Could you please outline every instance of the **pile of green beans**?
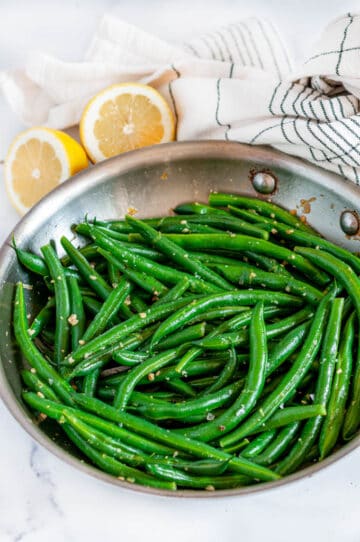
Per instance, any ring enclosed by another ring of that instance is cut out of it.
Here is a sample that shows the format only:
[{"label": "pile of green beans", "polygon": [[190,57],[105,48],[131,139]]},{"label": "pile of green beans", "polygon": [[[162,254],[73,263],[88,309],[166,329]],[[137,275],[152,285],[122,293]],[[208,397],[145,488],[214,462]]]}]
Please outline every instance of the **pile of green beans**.
[{"label": "pile of green beans", "polygon": [[186,203],[174,208],[174,216],[144,219],[127,216],[122,220],[86,221],[73,227],[79,236],[75,243],[64,237],[60,241],[64,255],[60,258],[53,242],[42,247],[38,256],[13,244],[20,264],[28,270],[30,284],[44,283],[45,298],[39,310],[29,318],[29,289],[18,282],[14,304],[14,336],[26,362],[21,374],[24,383],[23,400],[41,420],[52,419],[92,465],[126,482],[172,491],[185,488],[213,491],[275,480],[323,459],[356,435],[360,422],[360,278],[360,258],[326,240],[296,216],[267,201],[234,194],[211,193],[208,204]]}]

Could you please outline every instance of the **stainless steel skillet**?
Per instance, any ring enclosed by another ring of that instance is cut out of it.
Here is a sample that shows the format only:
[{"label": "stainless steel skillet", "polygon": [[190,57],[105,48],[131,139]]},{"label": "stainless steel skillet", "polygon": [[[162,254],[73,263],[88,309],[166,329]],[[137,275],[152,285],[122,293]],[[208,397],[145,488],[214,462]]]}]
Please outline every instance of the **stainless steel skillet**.
[{"label": "stainless steel skillet", "polygon": [[[336,175],[271,149],[226,142],[204,141],[167,144],[125,154],[91,167],[64,184],[46,197],[25,216],[12,233],[20,247],[36,251],[49,239],[57,240],[62,235],[72,235],[69,228],[71,224],[82,219],[86,213],[99,218],[122,217],[131,206],[139,210],[138,217],[145,217],[169,214],[173,206],[184,201],[205,201],[210,190],[237,192],[269,199],[306,217],[309,222],[327,238],[355,252],[360,251],[358,215],[360,211],[360,188]],[[48,421],[38,426],[20,398],[21,386],[19,375],[22,360],[14,343],[11,330],[12,304],[14,286],[18,280],[27,281],[27,275],[17,264],[14,252],[9,246],[10,236],[0,252],[0,395],[12,414],[30,435],[51,452],[80,470],[113,484],[159,495],[205,497],[246,494],[272,488],[311,475],[352,451],[360,444],[360,435],[324,461],[307,468],[280,481],[213,493],[185,490],[172,493],[132,485],[116,479],[81,461],[79,455],[57,431],[55,425]],[[40,294],[35,289],[27,292],[29,305],[36,309]]]}]

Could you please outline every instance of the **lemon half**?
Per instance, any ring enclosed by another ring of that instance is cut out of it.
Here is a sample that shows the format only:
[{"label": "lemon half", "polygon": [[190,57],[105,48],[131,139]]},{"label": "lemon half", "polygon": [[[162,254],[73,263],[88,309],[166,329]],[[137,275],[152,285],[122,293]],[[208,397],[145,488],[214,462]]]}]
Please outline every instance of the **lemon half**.
[{"label": "lemon half", "polygon": [[124,152],[151,145],[172,141],[175,135],[175,125],[173,113],[165,100],[158,91],[149,86],[136,83],[125,83],[110,86],[92,98],[85,108],[80,121],[80,135],[81,141],[92,161],[97,162]]},{"label": "lemon half", "polygon": [[23,215],[46,194],[73,175],[88,166],[88,160],[85,152],[79,143],[68,135],[60,131],[42,127],[37,127],[21,132],[15,139],[9,149],[5,162],[4,170],[6,187],[10,200],[19,213]]}]

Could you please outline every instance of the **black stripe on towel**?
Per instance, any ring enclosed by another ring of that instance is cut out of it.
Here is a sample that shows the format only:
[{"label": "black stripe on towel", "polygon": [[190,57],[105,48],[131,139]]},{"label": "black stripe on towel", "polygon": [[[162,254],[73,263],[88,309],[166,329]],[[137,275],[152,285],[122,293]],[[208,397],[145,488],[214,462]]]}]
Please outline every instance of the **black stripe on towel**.
[{"label": "black stripe on towel", "polygon": [[240,24],[239,24],[234,27],[236,31],[239,35],[242,41],[244,48],[246,51],[249,58],[249,65],[254,66],[255,66],[255,64],[250,51],[247,41],[245,38],[241,28],[240,29]]},{"label": "black stripe on towel", "polygon": [[[254,136],[249,143],[250,144],[254,144],[257,139],[264,133],[268,131],[272,130],[279,127],[280,126],[281,128],[282,119],[281,121],[276,123],[276,124],[269,126],[268,127],[263,129]],[[292,123],[291,119],[287,122],[283,124],[288,124]]]},{"label": "black stripe on towel", "polygon": [[268,108],[270,113],[275,116],[276,114],[273,110],[273,102],[274,104],[275,97],[279,88],[282,83],[282,81],[279,81],[279,82],[274,89],[273,93],[270,100]]},{"label": "black stripe on towel", "polygon": [[[231,128],[231,124],[222,123],[219,118],[219,113],[221,96],[220,87],[222,79],[220,78],[216,82],[217,99],[215,115],[215,119],[218,125],[218,126],[225,127],[226,129],[224,135],[225,139],[229,141],[228,133]],[[232,64],[230,69],[229,78],[232,78],[234,64]]]},{"label": "black stripe on towel", "polygon": [[302,90],[300,91],[295,99],[292,104],[293,109],[296,115],[299,116],[300,116],[298,111],[295,106],[301,96],[308,88],[309,87],[303,86]]},{"label": "black stripe on towel", "polygon": [[289,94],[294,87],[295,85],[295,83],[292,83],[288,88],[284,94],[283,98],[281,101],[280,105],[280,109],[283,114],[286,114],[286,112],[284,109],[284,104]]},{"label": "black stripe on towel", "polygon": [[208,39],[212,39],[214,44],[215,44],[221,61],[225,61],[225,58],[221,47],[217,37],[219,35],[218,31],[217,33],[212,34],[210,38]]},{"label": "black stripe on towel", "polygon": [[338,61],[336,65],[335,70],[336,75],[340,76],[340,66],[342,58],[344,46],[347,35],[348,30],[352,23],[353,23],[354,18],[349,12],[348,16],[350,20],[349,21],[346,27],[345,27],[342,41],[340,45],[340,49],[339,54]]},{"label": "black stripe on towel", "polygon": [[187,48],[191,51],[194,55],[195,56],[199,58],[201,58],[201,56],[197,51],[193,45],[189,43],[186,43],[185,46]]},{"label": "black stripe on towel", "polygon": [[324,56],[328,56],[334,54],[340,55],[338,54],[342,53],[345,53],[360,50],[360,46],[355,46],[353,47],[345,48],[342,50],[336,49],[338,50],[334,50],[322,52],[312,56],[305,61],[304,64],[306,64],[313,60]]},{"label": "black stripe on towel", "polygon": [[277,59],[276,55],[273,48],[273,45],[269,39],[269,38],[265,30],[261,21],[257,20],[259,26],[268,45],[273,61],[275,67],[277,71],[279,77],[281,78],[281,72]]},{"label": "black stripe on towel", "polygon": [[220,33],[222,32],[217,32],[217,34],[219,37],[225,49],[226,55],[227,58],[224,60],[228,61],[233,62],[233,57],[228,43],[226,39],[226,34]]},{"label": "black stripe on towel", "polygon": [[[320,123],[316,122],[315,126],[311,126],[313,121],[309,119],[307,122],[307,127],[309,131],[313,136],[313,137],[319,141],[321,145],[338,158],[341,159],[344,164],[352,166],[352,164],[347,164],[349,163],[344,160],[344,156],[347,156],[347,150],[340,145],[327,133],[323,130]],[[331,141],[333,145],[341,151],[341,155],[330,147],[328,146],[327,141]],[[325,136],[325,140],[321,138],[317,135],[313,129],[315,127]]]},{"label": "black stripe on towel", "polygon": [[201,39],[209,51],[210,51],[211,57],[213,60],[217,60],[215,51],[214,50],[211,44],[212,43],[209,43],[205,37],[206,36],[203,36],[199,39]]},{"label": "black stripe on towel", "polygon": [[314,154],[314,150],[318,150],[323,153],[324,157],[325,157],[326,161],[330,162],[330,161],[322,149],[315,149],[311,146],[309,142],[305,140],[303,136],[300,133],[296,125],[298,118],[293,120],[293,127],[296,134],[300,141],[304,144],[306,148],[308,148],[313,159],[316,163],[318,160]]},{"label": "black stripe on towel", "polygon": [[256,56],[258,61],[258,65],[263,69],[264,67],[260,54],[256,45],[256,41],[255,41],[252,33],[249,27],[243,23],[240,23],[244,29],[245,30],[247,31],[249,38],[250,43]]},{"label": "black stripe on towel", "polygon": [[237,40],[232,26],[231,25],[228,29],[229,33],[231,36],[235,45],[235,48],[237,53],[240,60],[243,65],[246,65],[246,63],[240,48],[239,45],[238,40]]}]

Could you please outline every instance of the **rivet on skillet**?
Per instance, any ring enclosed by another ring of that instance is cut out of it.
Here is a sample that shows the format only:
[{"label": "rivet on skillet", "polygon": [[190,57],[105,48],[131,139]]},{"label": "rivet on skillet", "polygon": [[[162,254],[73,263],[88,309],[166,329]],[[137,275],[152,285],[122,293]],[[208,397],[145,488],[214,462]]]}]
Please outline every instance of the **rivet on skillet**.
[{"label": "rivet on skillet", "polygon": [[254,188],[258,193],[265,194],[270,194],[275,191],[276,185],[276,181],[274,177],[270,173],[264,172],[258,172],[253,175],[252,182]]},{"label": "rivet on skillet", "polygon": [[344,233],[348,235],[353,235],[357,233],[359,229],[359,218],[355,212],[349,211],[345,211],[341,214],[340,219],[340,225]]}]

